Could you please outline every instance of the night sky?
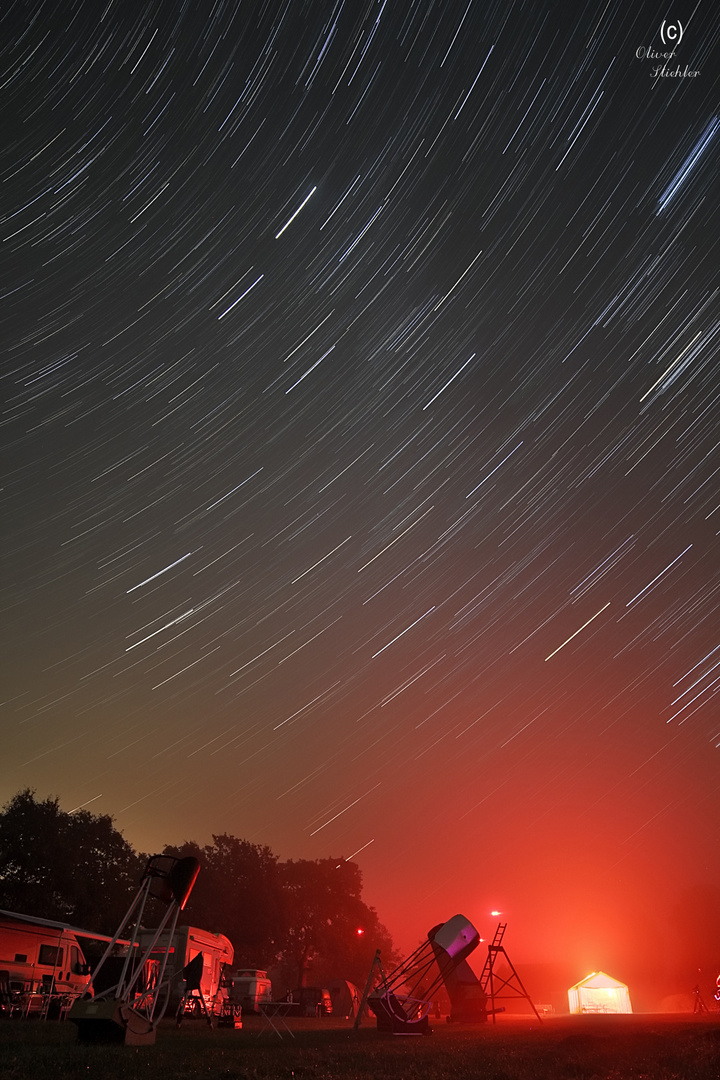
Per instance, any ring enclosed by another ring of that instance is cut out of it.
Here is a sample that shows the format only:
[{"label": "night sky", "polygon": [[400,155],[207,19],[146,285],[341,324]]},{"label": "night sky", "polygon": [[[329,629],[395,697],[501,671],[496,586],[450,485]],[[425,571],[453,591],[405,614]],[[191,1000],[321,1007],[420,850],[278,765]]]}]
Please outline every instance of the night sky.
[{"label": "night sky", "polygon": [[354,857],[364,873],[365,896],[406,951],[434,924],[462,911],[487,935],[502,910],[513,956],[623,973],[642,963],[692,964],[703,945],[700,913],[720,891],[720,558],[718,156],[720,148],[719,6],[707,0],[680,6],[612,1],[578,5],[468,0],[293,0],[163,3],[8,2],[2,14],[2,623],[2,803],[23,787],[108,815],[139,851],[225,832],[269,846],[282,858]]}]

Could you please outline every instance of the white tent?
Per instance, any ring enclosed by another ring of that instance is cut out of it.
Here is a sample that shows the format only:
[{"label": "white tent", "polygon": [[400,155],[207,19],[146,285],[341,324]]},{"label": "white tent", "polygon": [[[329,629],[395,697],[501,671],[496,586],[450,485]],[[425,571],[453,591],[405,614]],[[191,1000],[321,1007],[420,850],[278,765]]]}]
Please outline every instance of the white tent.
[{"label": "white tent", "polygon": [[632,1013],[628,986],[601,971],[591,973],[568,990],[569,1008],[571,1013]]}]

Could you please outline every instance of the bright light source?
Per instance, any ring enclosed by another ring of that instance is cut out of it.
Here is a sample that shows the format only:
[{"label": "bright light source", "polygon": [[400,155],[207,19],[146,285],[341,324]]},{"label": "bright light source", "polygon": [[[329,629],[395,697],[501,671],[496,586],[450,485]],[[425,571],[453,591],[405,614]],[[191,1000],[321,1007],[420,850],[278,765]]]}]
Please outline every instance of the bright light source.
[{"label": "bright light source", "polygon": [[364,929],[362,928],[357,928],[356,933],[359,937],[360,936],[364,935]]},{"label": "bright light source", "polygon": [[633,1013],[628,988],[625,984],[601,971],[590,974],[568,990],[569,1009],[571,1013]]},{"label": "bright light source", "polygon": [[502,912],[497,910],[494,910],[490,912],[491,916],[495,917],[499,916],[503,913]]}]

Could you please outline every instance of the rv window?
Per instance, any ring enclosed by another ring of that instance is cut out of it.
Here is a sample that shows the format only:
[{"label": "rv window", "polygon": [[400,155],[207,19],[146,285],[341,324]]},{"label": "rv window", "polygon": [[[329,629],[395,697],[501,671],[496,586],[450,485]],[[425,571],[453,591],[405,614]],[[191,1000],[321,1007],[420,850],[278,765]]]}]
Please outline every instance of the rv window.
[{"label": "rv window", "polygon": [[27,954],[15,954],[14,963],[27,963]]},{"label": "rv window", "polygon": [[41,965],[56,967],[62,967],[63,961],[63,949],[53,946],[42,944],[39,949],[38,962]]},{"label": "rv window", "polygon": [[71,946],[71,969],[74,974],[82,974],[81,967],[82,962],[81,962],[79,950],[76,946]]}]

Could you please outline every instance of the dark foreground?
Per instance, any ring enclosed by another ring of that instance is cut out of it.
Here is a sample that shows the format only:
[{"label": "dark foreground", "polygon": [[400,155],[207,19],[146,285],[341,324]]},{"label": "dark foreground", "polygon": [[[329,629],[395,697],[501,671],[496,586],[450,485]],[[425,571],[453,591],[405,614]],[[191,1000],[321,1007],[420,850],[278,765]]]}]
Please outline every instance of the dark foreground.
[{"label": "dark foreground", "polygon": [[161,1024],[154,1047],[79,1044],[73,1024],[7,1020],[0,1021],[0,1074],[4,1080],[76,1080],[80,1077],[95,1077],[99,1080],[134,1080],[145,1075],[153,1080],[181,1080],[204,1077],[231,1080],[276,1080],[448,1080],[455,1077],[476,1080],[699,1080],[720,1080],[720,1013],[707,1018],[687,1016],[567,1017],[547,1019],[541,1026],[534,1018],[503,1018],[496,1024],[477,1027],[437,1024],[429,1037],[383,1037],[369,1024],[354,1032],[347,1022],[293,1021],[293,1038],[260,1031],[259,1021],[250,1018],[241,1031],[208,1029],[198,1022],[186,1022],[179,1032],[170,1022]]}]

